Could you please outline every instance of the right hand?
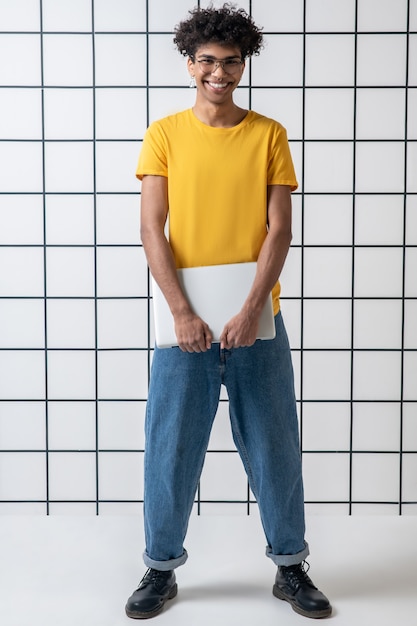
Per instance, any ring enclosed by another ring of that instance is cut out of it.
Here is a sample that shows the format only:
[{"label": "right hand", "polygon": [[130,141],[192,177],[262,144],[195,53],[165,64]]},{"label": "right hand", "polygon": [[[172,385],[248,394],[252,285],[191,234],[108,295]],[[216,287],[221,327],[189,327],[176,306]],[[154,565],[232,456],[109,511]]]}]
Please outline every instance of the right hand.
[{"label": "right hand", "polygon": [[189,314],[178,316],[174,318],[175,330],[179,347],[182,351],[191,353],[196,352],[205,352],[211,348],[213,337],[208,325],[198,316],[190,312]]}]

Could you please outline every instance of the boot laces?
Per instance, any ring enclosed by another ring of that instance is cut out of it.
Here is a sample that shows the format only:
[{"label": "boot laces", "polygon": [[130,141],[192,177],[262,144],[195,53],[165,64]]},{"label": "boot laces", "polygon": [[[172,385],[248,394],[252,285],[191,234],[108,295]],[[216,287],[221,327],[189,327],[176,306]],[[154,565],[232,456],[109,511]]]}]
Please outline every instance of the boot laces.
[{"label": "boot laces", "polygon": [[307,573],[310,568],[309,562],[303,561],[305,562],[292,566],[284,567],[282,568],[286,579],[290,586],[296,589],[300,588],[303,585],[308,585],[314,588],[316,588]]},{"label": "boot laces", "polygon": [[138,589],[143,588],[150,584],[154,584],[156,587],[160,583],[165,583],[167,577],[169,576],[170,572],[167,572],[149,568],[146,572],[139,584]]}]

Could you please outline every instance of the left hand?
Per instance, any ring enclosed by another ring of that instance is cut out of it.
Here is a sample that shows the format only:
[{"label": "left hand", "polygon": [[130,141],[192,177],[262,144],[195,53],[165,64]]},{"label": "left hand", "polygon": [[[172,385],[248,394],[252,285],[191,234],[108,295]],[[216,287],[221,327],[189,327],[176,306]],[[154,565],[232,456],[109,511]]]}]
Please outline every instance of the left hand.
[{"label": "left hand", "polygon": [[221,349],[228,349],[242,347],[247,347],[252,345],[256,342],[259,320],[255,315],[251,316],[241,311],[241,312],[232,318],[225,326],[220,337],[220,345]]}]

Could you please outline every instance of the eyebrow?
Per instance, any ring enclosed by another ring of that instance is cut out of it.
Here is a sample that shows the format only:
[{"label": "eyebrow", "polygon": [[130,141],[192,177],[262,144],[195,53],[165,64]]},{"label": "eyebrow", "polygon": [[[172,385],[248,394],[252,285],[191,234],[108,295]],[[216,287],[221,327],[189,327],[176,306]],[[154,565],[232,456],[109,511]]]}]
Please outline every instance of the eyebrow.
[{"label": "eyebrow", "polygon": [[221,59],[214,57],[213,55],[201,54],[200,57],[209,60],[213,60],[224,61],[228,60],[237,59],[241,60],[241,57],[238,55],[233,55],[225,57]]}]

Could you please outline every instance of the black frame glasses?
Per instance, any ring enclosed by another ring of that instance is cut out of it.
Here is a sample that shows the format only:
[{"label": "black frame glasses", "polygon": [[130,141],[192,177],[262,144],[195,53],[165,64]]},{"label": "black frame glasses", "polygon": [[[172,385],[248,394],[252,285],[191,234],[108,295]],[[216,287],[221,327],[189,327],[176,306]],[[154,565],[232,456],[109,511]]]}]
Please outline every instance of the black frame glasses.
[{"label": "black frame glasses", "polygon": [[235,74],[239,72],[244,61],[240,58],[234,57],[223,59],[217,59],[213,57],[203,57],[199,59],[192,59],[194,63],[198,63],[201,70],[205,73],[214,73],[220,65],[225,73],[229,74]]}]

